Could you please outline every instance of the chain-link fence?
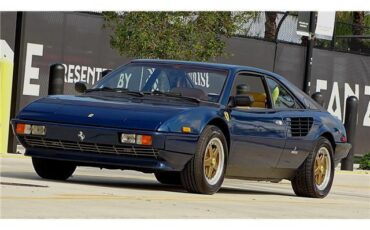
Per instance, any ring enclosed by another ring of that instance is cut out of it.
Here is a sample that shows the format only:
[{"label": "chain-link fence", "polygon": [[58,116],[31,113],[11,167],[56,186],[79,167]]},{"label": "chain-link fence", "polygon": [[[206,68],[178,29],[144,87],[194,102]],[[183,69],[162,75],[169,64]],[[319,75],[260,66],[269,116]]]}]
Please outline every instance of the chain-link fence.
[{"label": "chain-link fence", "polygon": [[318,40],[315,45],[319,48],[324,48],[333,50],[346,52],[357,53],[368,55],[370,55],[370,27],[364,26],[359,26],[352,23],[340,22],[340,21],[335,23],[335,29],[333,39],[332,41]]},{"label": "chain-link fence", "polygon": [[[288,43],[300,45],[306,45],[305,40],[308,38],[297,35],[297,27],[298,15],[297,13],[279,12],[255,12],[255,16],[247,21],[240,32],[236,36],[244,37]],[[315,48],[327,49],[336,51],[356,53],[370,55],[370,23],[370,14],[365,14],[366,17],[369,17],[362,25],[341,21],[342,20],[337,14],[333,38],[331,41],[320,39],[315,39]],[[272,34],[276,37],[273,39],[267,37]],[[273,21],[268,21],[272,14],[276,15],[272,15]],[[266,28],[274,31],[266,31]]]}]

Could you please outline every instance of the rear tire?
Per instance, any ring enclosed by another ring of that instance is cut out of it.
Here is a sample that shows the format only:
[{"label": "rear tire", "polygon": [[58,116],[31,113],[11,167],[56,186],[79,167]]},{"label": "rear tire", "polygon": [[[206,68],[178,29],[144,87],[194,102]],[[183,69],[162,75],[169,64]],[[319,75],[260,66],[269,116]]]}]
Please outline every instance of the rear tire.
[{"label": "rear tire", "polygon": [[333,149],[329,140],[323,137],[320,137],[315,148],[314,152],[310,153],[305,161],[298,170],[296,175],[291,182],[293,190],[297,196],[309,197],[316,198],[323,198],[328,195],[332,185],[334,177]]},{"label": "rear tire", "polygon": [[70,162],[61,161],[46,159],[38,158],[34,158],[33,156],[32,160],[33,166],[36,172],[40,177],[45,179],[60,180],[65,180],[69,178],[74,172],[77,166]]},{"label": "rear tire", "polygon": [[227,163],[228,149],[226,139],[220,129],[216,126],[210,125],[205,128],[200,137],[194,157],[188,163],[180,174],[183,187],[189,192],[205,194],[214,194],[220,189],[223,182]]},{"label": "rear tire", "polygon": [[181,185],[181,180],[180,173],[178,172],[156,172],[154,174],[158,182],[162,183],[160,184],[177,185]]}]

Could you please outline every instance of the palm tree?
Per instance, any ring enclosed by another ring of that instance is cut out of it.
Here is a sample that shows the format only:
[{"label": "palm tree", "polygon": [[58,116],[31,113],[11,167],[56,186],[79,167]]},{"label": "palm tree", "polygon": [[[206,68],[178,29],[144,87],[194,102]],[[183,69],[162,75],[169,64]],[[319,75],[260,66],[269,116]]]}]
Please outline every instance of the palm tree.
[{"label": "palm tree", "polygon": [[275,40],[276,31],[277,27],[276,24],[277,12],[266,11],[265,14],[266,19],[265,24],[265,39],[270,40]]},{"label": "palm tree", "polygon": [[[363,11],[354,11],[353,13],[352,30],[352,34],[356,36],[360,35],[364,35],[365,27],[365,12]],[[362,42],[361,38],[355,37],[351,39],[350,47],[352,51],[361,51],[362,47]]]}]

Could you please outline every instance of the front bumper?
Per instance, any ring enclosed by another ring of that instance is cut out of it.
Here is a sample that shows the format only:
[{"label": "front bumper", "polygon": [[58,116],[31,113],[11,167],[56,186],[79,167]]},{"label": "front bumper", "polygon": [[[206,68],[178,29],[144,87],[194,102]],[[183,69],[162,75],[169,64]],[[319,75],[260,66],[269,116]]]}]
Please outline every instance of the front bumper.
[{"label": "front bumper", "polygon": [[352,147],[353,146],[349,143],[336,143],[334,158],[334,159],[335,166],[337,166],[343,158],[346,158],[349,152]]},{"label": "front bumper", "polygon": [[[135,169],[141,171],[181,171],[194,154],[198,140],[198,135],[185,134],[179,133],[167,133],[100,127],[64,124],[14,119],[12,125],[14,130],[15,124],[20,122],[29,124],[44,125],[47,127],[46,136],[16,135],[19,141],[26,149],[25,155],[29,156],[59,160],[73,161],[78,165],[84,165],[108,168]],[[149,147],[132,144],[130,145],[120,143],[120,133],[130,133],[151,135],[153,138],[153,144]],[[78,136],[82,131],[85,137],[82,142]]]}]

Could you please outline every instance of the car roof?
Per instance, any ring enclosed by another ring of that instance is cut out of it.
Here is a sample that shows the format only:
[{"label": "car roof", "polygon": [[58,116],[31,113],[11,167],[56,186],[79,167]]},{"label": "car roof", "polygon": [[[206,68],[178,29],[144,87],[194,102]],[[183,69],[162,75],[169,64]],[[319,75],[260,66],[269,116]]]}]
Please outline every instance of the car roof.
[{"label": "car roof", "polygon": [[207,68],[211,68],[228,70],[232,70],[233,72],[244,71],[250,71],[262,73],[271,75],[280,79],[282,77],[272,72],[262,69],[254,67],[249,66],[237,65],[230,64],[214,63],[207,62],[187,61],[178,60],[158,59],[136,59],[131,61],[131,63],[149,63],[162,64],[183,65],[189,65],[202,67]]}]

